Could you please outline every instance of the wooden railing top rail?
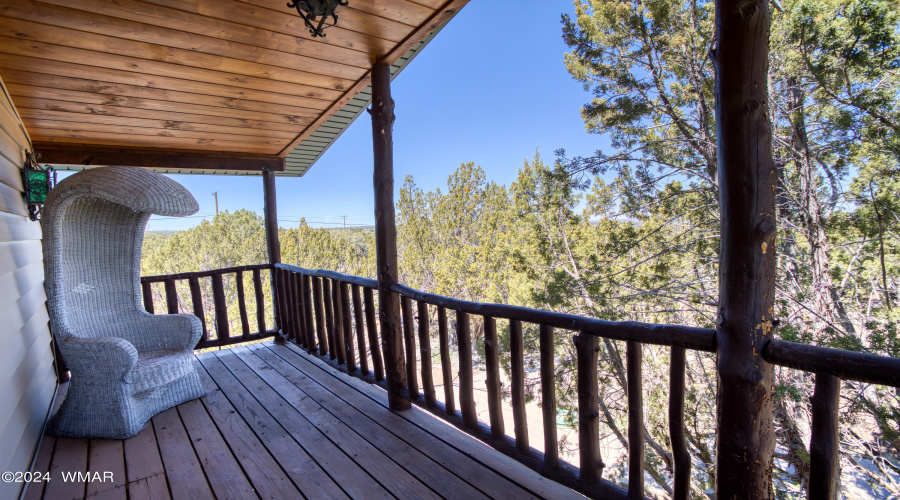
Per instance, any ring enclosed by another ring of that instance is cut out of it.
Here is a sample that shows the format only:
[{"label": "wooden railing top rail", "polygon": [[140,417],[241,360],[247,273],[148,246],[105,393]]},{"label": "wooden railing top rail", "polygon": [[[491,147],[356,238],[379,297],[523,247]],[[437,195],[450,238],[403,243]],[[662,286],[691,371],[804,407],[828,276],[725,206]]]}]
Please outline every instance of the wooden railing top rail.
[{"label": "wooden railing top rail", "polygon": [[826,373],[842,379],[889,386],[900,387],[900,359],[872,354],[849,351],[773,339],[767,343],[762,352],[763,358],[771,364],[817,373]]},{"label": "wooden railing top rail", "polygon": [[[542,324],[566,330],[580,331],[601,337],[617,340],[632,340],[644,343],[663,345],[674,345],[707,352],[715,352],[715,331],[711,329],[676,325],[653,324],[629,321],[621,322],[607,321],[570,314],[546,311],[502,304],[478,303],[422,292],[400,284],[392,284],[390,290],[400,295],[429,304],[472,314],[517,320],[531,323]],[[377,280],[352,276],[325,270],[313,270],[277,263],[274,267],[308,275],[333,279],[370,288],[377,288]]]},{"label": "wooden railing top rail", "polygon": [[280,264],[275,264],[275,268],[296,272],[310,276],[333,279],[351,284],[355,284],[366,288],[377,289],[378,285],[378,280],[342,274],[337,272],[319,269],[320,270],[312,270],[296,266],[278,263]]},{"label": "wooden railing top rail", "polygon": [[426,303],[472,314],[517,320],[530,323],[542,324],[565,330],[580,331],[600,337],[626,341],[629,340],[658,345],[675,345],[701,351],[716,352],[715,330],[688,326],[644,323],[631,321],[615,322],[569,314],[508,305],[471,302],[422,292],[400,284],[394,284],[389,288],[396,293]]},{"label": "wooden railing top rail", "polygon": [[[715,330],[688,326],[655,324],[628,321],[622,322],[613,322],[563,313],[552,312],[502,304],[478,303],[422,292],[401,284],[394,284],[389,288],[395,293],[433,305],[472,314],[511,319],[532,323],[543,324],[566,330],[579,331],[610,339],[661,345],[673,345],[708,352],[716,352]],[[898,387],[900,383],[900,359],[871,354],[796,343],[775,339],[767,343],[762,353],[765,360],[775,365],[817,373],[826,373],[842,379]],[[377,280],[357,277],[326,270],[313,270],[277,263],[275,267],[312,276],[329,278],[369,288],[377,288]]]},{"label": "wooden railing top rail", "polygon": [[162,282],[168,280],[179,280],[197,277],[208,277],[242,271],[250,271],[258,269],[271,269],[271,264],[258,264],[256,265],[247,265],[204,271],[162,275],[146,276],[141,276],[141,282]]}]

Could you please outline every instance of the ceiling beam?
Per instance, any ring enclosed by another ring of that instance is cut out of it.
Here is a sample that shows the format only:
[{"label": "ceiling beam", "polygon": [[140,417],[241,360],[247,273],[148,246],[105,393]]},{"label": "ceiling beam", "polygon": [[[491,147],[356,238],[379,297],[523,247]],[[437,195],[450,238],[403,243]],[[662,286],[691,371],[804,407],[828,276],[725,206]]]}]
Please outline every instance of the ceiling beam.
[{"label": "ceiling beam", "polygon": [[72,144],[34,142],[34,151],[40,154],[40,163],[83,167],[104,166],[131,166],[161,169],[217,170],[260,172],[266,170],[281,172],[285,170],[285,159],[279,156],[241,153],[230,153],[193,150],[171,150],[152,148],[114,148]]}]

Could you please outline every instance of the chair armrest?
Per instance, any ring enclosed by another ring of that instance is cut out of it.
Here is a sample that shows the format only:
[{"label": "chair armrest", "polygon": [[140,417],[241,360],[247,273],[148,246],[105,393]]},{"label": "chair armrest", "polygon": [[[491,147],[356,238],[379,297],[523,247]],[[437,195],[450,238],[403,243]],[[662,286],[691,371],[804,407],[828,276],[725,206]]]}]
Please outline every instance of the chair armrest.
[{"label": "chair armrest", "polygon": [[202,335],[202,324],[196,316],[185,314],[176,314],[154,315],[141,311],[139,315],[131,318],[137,323],[131,330],[135,332],[135,338],[129,338],[140,351],[158,349],[193,350]]},{"label": "chair armrest", "polygon": [[68,336],[60,340],[59,346],[69,368],[80,377],[104,379],[109,378],[121,378],[133,369],[138,359],[138,352],[135,346],[124,339],[115,337],[95,338],[85,338]]}]

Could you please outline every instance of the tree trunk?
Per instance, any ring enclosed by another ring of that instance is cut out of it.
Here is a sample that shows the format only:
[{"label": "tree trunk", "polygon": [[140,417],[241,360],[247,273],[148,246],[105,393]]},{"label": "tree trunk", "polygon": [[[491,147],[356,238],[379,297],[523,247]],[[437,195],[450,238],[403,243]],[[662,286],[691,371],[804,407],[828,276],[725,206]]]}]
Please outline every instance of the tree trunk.
[{"label": "tree trunk", "polygon": [[814,319],[815,330],[818,334],[826,329],[828,322],[837,317],[845,331],[850,334],[855,334],[855,330],[839,298],[831,277],[829,257],[830,247],[825,227],[825,219],[823,207],[818,193],[819,181],[814,164],[815,160],[809,151],[808,138],[805,121],[804,90],[796,78],[792,77],[787,79],[788,93],[788,104],[791,111],[792,133],[792,147],[800,184],[801,208],[803,223],[809,247],[813,297],[813,309],[820,316]]}]

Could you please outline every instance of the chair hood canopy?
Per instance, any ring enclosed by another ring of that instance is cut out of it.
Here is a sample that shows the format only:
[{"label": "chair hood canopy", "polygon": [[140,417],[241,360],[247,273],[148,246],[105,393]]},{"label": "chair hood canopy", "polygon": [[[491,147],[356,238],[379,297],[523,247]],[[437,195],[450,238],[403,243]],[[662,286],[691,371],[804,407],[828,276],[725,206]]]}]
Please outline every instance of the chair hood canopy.
[{"label": "chair hood canopy", "polygon": [[199,209],[198,203],[188,190],[168,177],[144,168],[124,167],[106,167],[90,169],[62,180],[49,192],[45,207],[56,207],[68,199],[80,197],[91,197],[115,203],[139,212],[167,216],[187,216],[196,213]]}]

